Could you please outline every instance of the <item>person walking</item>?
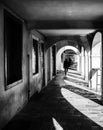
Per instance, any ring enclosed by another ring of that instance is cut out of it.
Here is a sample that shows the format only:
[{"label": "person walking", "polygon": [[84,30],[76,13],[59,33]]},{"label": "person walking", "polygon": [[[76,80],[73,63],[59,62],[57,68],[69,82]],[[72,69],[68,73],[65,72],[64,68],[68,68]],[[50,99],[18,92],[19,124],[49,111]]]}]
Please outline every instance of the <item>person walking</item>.
[{"label": "person walking", "polygon": [[64,67],[65,75],[65,77],[68,71],[68,64],[69,64],[67,59],[65,59],[64,63]]},{"label": "person walking", "polygon": [[68,70],[72,64],[72,61],[70,57],[69,59],[65,59],[64,64],[65,75],[66,77],[66,75],[68,71]]}]

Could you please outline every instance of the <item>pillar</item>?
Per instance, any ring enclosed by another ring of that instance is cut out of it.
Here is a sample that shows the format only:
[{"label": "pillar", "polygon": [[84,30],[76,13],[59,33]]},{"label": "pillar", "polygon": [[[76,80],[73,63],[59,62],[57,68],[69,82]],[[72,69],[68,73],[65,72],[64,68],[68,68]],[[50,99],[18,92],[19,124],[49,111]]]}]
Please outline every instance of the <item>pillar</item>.
[{"label": "pillar", "polygon": [[[103,45],[101,43],[101,98],[103,104]],[[103,44],[103,30],[102,32],[102,39],[101,40]]]},{"label": "pillar", "polygon": [[81,70],[81,55],[79,55],[81,54],[77,55],[77,70],[80,74]]},{"label": "pillar", "polygon": [[88,64],[88,54],[85,50],[85,80],[88,81],[88,75],[89,71]]},{"label": "pillar", "polygon": [[81,58],[81,73],[84,78],[85,76],[85,69],[84,71],[85,65],[85,57],[84,48],[82,46]]}]

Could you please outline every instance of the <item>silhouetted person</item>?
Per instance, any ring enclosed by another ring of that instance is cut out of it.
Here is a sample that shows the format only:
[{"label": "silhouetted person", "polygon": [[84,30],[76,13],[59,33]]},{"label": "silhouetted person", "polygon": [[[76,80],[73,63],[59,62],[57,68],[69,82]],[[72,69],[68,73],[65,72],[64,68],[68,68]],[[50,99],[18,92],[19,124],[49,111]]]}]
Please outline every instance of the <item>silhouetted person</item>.
[{"label": "silhouetted person", "polygon": [[69,63],[67,59],[65,59],[64,64],[65,76],[67,73],[68,69],[68,65]]},{"label": "silhouetted person", "polygon": [[64,64],[65,76],[67,74],[68,70],[71,65],[72,61],[70,57],[69,60],[65,59]]}]

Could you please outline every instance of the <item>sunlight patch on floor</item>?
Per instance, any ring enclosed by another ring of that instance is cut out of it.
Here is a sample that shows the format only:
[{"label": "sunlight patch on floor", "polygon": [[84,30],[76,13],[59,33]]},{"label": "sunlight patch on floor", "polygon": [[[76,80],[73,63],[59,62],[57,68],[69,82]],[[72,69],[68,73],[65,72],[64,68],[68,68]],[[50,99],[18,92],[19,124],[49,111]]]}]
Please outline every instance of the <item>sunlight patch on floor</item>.
[{"label": "sunlight patch on floor", "polygon": [[56,130],[63,130],[63,129],[59,123],[54,119],[56,118],[52,118],[55,129]]},{"label": "sunlight patch on floor", "polygon": [[89,118],[97,124],[101,126],[102,128],[103,126],[103,106],[100,105],[88,99],[83,97],[68,90],[64,88],[63,89],[62,87],[61,92],[63,96],[69,103],[83,114]]},{"label": "sunlight patch on floor", "polygon": [[81,74],[80,76],[78,72],[76,73],[69,70],[68,70],[67,74],[73,77],[74,75],[76,79],[79,79],[83,80],[83,76]]},{"label": "sunlight patch on floor", "polygon": [[76,70],[68,69],[68,71],[72,73],[78,74],[80,73]]},{"label": "sunlight patch on floor", "polygon": [[84,77],[79,78],[81,77],[79,76],[78,76],[75,74],[69,73],[69,71],[67,77],[72,79],[80,81],[85,83],[87,82],[83,79],[80,79]]},{"label": "sunlight patch on floor", "polygon": [[[90,88],[87,88],[83,85],[77,85],[77,84],[67,80],[64,80],[64,81],[66,85],[70,85],[74,87],[80,88],[84,90],[86,90],[90,92],[92,92],[96,94],[101,95],[101,93],[97,92],[94,91],[89,89]],[[67,77],[69,78],[68,75]]]}]

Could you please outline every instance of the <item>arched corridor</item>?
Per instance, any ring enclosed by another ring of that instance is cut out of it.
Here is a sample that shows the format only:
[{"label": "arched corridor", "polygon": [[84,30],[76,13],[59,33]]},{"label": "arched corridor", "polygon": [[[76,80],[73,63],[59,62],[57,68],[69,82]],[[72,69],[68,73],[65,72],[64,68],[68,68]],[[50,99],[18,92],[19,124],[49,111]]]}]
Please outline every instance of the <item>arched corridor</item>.
[{"label": "arched corridor", "polygon": [[[28,0],[1,0],[0,3],[0,129],[6,130],[11,129],[24,129],[31,130],[33,129],[40,130],[103,130],[103,82],[103,48],[102,44],[103,30],[103,0],[77,0]],[[67,59],[67,67],[65,70],[64,63]]]}]

